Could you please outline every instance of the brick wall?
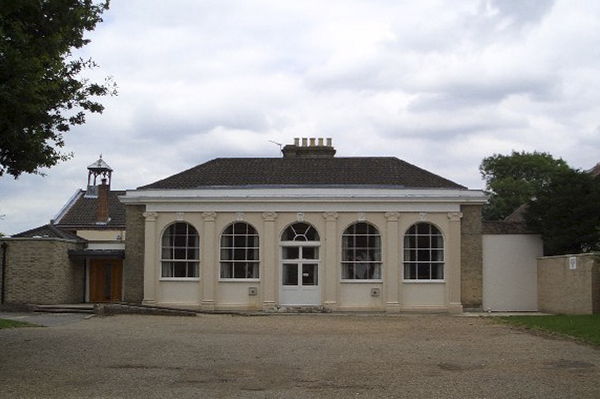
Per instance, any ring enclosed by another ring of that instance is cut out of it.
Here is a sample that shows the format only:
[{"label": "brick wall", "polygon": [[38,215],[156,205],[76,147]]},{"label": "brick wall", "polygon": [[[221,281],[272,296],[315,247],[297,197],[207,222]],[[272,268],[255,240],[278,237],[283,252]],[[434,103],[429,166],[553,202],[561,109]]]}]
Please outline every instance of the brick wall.
[{"label": "brick wall", "polygon": [[[585,314],[600,313],[600,263],[595,255],[586,254],[586,255],[547,257],[538,259],[538,296],[539,310],[544,312],[572,314]],[[569,265],[572,257],[576,259],[576,264],[574,269]]]},{"label": "brick wall", "polygon": [[7,243],[6,261],[5,304],[46,304],[79,303],[84,301],[84,266],[79,262],[70,260],[67,253],[71,249],[80,249],[82,244],[74,241],[50,238],[25,238],[21,239],[10,239],[0,240]]},{"label": "brick wall", "polygon": [[461,301],[464,308],[481,308],[483,299],[482,288],[483,283],[482,274],[483,267],[482,240],[482,221],[481,214],[482,206],[478,205],[464,205],[460,207],[463,215],[461,222]]},{"label": "brick wall", "polygon": [[130,205],[126,205],[126,230],[127,232],[124,265],[124,301],[134,303],[141,303],[143,299],[144,267],[144,250],[145,228],[145,219],[143,215],[146,206]]}]

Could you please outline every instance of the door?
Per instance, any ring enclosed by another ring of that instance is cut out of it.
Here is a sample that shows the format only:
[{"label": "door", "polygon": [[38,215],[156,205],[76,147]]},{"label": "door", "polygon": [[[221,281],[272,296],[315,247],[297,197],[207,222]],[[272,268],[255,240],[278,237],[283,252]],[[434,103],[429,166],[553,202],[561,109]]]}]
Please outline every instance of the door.
[{"label": "door", "polygon": [[321,300],[319,247],[314,245],[282,245],[281,277],[280,304],[285,305],[321,305]]},{"label": "door", "polygon": [[94,259],[90,261],[89,280],[89,302],[114,302],[122,300],[122,260],[112,259]]}]

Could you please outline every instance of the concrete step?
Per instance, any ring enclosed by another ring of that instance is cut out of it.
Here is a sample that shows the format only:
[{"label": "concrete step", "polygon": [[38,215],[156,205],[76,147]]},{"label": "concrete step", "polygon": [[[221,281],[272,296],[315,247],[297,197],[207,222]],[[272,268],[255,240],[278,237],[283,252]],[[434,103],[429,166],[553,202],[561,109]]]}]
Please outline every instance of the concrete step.
[{"label": "concrete step", "polygon": [[36,305],[33,309],[34,312],[47,313],[77,313],[94,314],[94,304],[68,304],[62,305]]}]

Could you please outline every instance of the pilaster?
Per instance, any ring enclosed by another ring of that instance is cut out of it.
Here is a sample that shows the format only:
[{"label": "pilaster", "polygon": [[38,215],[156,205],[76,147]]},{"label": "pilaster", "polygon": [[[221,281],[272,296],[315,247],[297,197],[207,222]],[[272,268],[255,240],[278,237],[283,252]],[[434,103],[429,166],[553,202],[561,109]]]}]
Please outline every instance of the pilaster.
[{"label": "pilaster", "polygon": [[277,212],[266,212],[262,214],[263,220],[263,227],[264,233],[262,238],[262,244],[263,252],[261,260],[262,269],[260,273],[261,283],[263,298],[263,309],[272,309],[276,304],[276,294],[279,280],[275,277],[278,275],[278,258],[277,243],[280,241],[276,235],[275,224],[277,216]]},{"label": "pilaster", "polygon": [[157,247],[159,244],[157,239],[156,222],[158,216],[158,212],[144,212],[143,215],[145,219],[145,228],[144,263],[144,296],[143,303],[146,304],[152,305],[157,302],[158,290],[158,276],[160,272],[160,266],[159,261],[157,258]]},{"label": "pilaster", "polygon": [[452,212],[447,214],[449,221],[449,229],[447,237],[445,267],[446,295],[446,301],[448,304],[448,311],[451,313],[460,313],[463,309],[461,301],[461,223],[462,213],[458,212]]},{"label": "pilaster", "polygon": [[400,296],[399,288],[400,284],[400,279],[401,261],[402,257],[400,253],[401,247],[399,240],[399,221],[401,216],[399,212],[385,212],[386,224],[386,237],[387,237],[384,267],[383,273],[385,286],[386,311],[392,313],[400,312],[401,305],[399,300]]},{"label": "pilaster", "polygon": [[325,258],[321,265],[324,285],[324,306],[333,310],[337,309],[337,289],[340,278],[339,262],[338,258],[337,227],[338,212],[324,212],[323,216],[326,222],[324,243],[322,243],[322,247],[325,247]]},{"label": "pilaster", "polygon": [[205,212],[202,214],[203,220],[203,227],[201,237],[202,242],[201,265],[201,275],[200,282],[202,289],[201,306],[203,310],[214,310],[216,303],[216,287],[218,283],[219,263],[219,258],[216,252],[217,244],[217,239],[215,229],[215,223],[217,216],[217,212]]}]

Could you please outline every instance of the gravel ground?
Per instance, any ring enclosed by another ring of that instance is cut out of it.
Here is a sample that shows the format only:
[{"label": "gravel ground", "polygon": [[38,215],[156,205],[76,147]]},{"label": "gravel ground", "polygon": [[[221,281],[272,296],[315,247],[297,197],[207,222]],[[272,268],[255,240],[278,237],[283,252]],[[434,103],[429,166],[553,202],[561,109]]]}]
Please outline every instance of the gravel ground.
[{"label": "gravel ground", "polygon": [[137,316],[96,317],[48,327],[0,330],[0,398],[350,398],[488,398],[600,398],[600,350],[574,342],[535,335],[497,324],[489,318],[472,318],[441,315],[280,315],[258,316],[204,315],[196,317]]}]

